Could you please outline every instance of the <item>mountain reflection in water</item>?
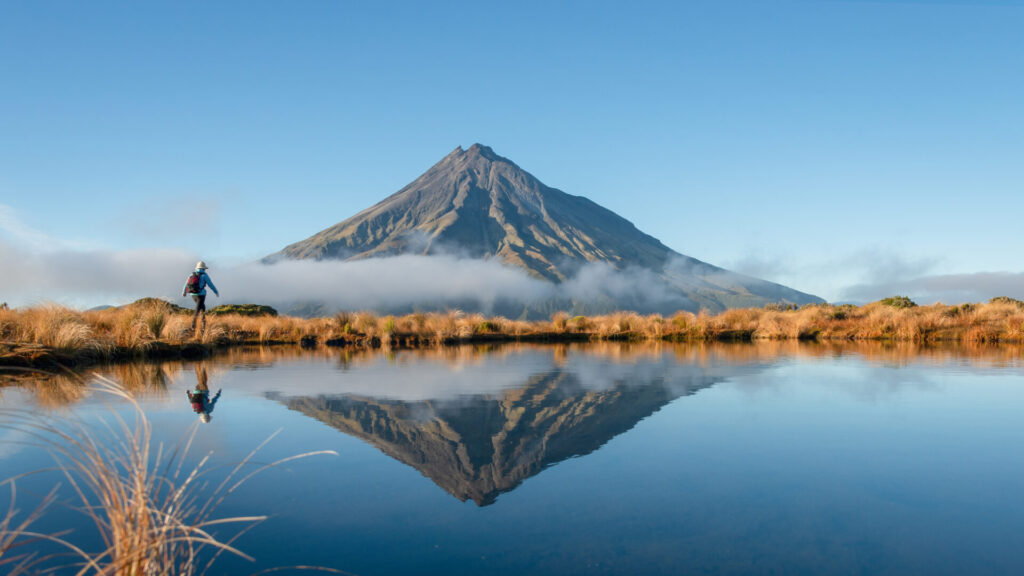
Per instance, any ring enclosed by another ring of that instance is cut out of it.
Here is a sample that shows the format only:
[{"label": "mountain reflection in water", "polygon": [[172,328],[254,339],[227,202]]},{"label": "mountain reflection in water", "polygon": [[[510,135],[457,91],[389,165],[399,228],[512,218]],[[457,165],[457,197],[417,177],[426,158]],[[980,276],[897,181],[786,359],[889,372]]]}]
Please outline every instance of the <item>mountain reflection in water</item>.
[{"label": "mountain reflection in water", "polygon": [[679,364],[659,358],[623,367],[608,366],[588,379],[583,366],[556,360],[549,368],[529,376],[523,385],[494,393],[459,396],[454,398],[407,400],[347,394],[287,397],[270,394],[291,409],[314,418],[342,432],[366,441],[387,455],[414,468],[459,500],[472,500],[481,507],[493,504],[499,495],[512,490],[547,467],[567,459],[591,453],[675,399],[693,394],[727,377],[731,372],[748,371],[756,365],[728,369]]}]

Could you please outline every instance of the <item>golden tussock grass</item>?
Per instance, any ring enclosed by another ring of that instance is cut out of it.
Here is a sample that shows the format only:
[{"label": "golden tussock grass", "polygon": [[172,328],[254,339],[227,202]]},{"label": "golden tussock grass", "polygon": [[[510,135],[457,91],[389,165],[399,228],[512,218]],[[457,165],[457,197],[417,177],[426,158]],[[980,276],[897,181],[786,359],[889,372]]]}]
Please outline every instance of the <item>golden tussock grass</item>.
[{"label": "golden tussock grass", "polygon": [[[727,310],[718,314],[679,312],[668,317],[624,312],[593,316],[575,316],[557,311],[547,320],[529,322],[452,310],[441,312],[381,316],[369,311],[342,312],[328,318],[260,317],[225,314],[207,318],[207,329],[197,336],[191,333],[191,315],[176,312],[159,300],[110,310],[85,312],[54,305],[0,311],[0,346],[31,345],[93,358],[141,357],[194,343],[209,347],[233,344],[267,344],[292,343],[310,346],[329,344],[360,346],[416,346],[504,340],[662,340],[685,341],[716,340],[873,340],[923,342],[1003,342],[1024,340],[1024,306],[1009,299],[995,299],[990,303],[897,307],[880,302],[859,306],[810,305],[797,309],[776,306]],[[0,364],[5,355],[0,347]]]},{"label": "golden tussock grass", "polygon": [[[305,453],[268,464],[256,464],[251,461],[264,442],[219,480],[210,477],[210,453],[200,458],[192,468],[185,465],[197,428],[177,446],[166,449],[153,443],[151,424],[135,397],[109,379],[95,380],[91,392],[107,395],[131,406],[130,423],[115,411],[99,425],[91,425],[72,416],[10,410],[0,411],[0,425],[28,436],[32,443],[52,453],[59,472],[77,501],[74,508],[87,516],[103,543],[99,549],[82,549],[69,541],[70,533],[38,533],[31,528],[54,502],[59,485],[30,513],[22,517],[16,507],[16,478],[5,480],[11,489],[10,506],[0,522],[0,566],[9,574],[47,573],[57,569],[75,568],[75,574],[122,576],[151,575],[189,575],[206,573],[221,554],[226,553],[252,559],[233,544],[248,526],[266,519],[262,516],[215,518],[216,508],[248,479],[267,469],[295,459],[334,452],[322,451]],[[240,527],[227,537],[219,537],[217,531],[234,524]],[[217,485],[212,491],[206,489],[207,481]]]}]

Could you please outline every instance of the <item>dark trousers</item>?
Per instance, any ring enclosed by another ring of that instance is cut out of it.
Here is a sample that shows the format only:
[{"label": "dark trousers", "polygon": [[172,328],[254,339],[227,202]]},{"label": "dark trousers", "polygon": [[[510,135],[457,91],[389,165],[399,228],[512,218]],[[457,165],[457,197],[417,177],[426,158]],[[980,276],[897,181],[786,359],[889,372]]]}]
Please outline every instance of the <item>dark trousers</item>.
[{"label": "dark trousers", "polygon": [[194,333],[197,327],[197,320],[201,319],[200,326],[200,330],[205,330],[206,322],[205,313],[206,309],[205,302],[206,295],[191,295],[196,304],[196,308],[192,323],[192,329]]}]

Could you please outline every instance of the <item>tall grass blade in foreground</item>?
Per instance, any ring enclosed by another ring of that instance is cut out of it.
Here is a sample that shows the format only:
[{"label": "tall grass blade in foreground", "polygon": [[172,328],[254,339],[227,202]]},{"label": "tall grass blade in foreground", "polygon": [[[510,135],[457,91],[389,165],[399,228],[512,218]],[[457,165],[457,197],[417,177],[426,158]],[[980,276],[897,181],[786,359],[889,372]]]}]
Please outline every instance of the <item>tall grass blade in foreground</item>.
[{"label": "tall grass blade in foreground", "polygon": [[[197,430],[195,425],[184,440],[165,454],[162,446],[153,447],[151,424],[136,398],[112,381],[98,377],[92,389],[129,405],[133,414],[131,424],[111,407],[112,418],[91,427],[78,418],[36,414],[13,410],[0,410],[0,426],[21,431],[53,455],[60,473],[65,477],[75,496],[75,508],[87,515],[103,541],[102,550],[84,552],[63,540],[68,534],[45,536],[29,532],[28,527],[53,502],[53,492],[26,520],[15,524],[13,505],[0,526],[0,567],[7,561],[23,573],[53,570],[58,557],[23,553],[5,560],[2,553],[40,538],[63,544],[80,558],[74,561],[75,574],[113,576],[190,575],[207,573],[214,561],[224,552],[248,559],[253,559],[233,545],[237,538],[266,518],[262,516],[214,518],[216,506],[253,475],[291,460],[336,452],[318,451],[296,455],[251,469],[255,455],[265,442],[231,470],[212,492],[206,490],[211,452],[203,456],[195,466],[187,469],[185,463]],[[224,540],[214,532],[223,525],[236,525],[233,535]]]}]

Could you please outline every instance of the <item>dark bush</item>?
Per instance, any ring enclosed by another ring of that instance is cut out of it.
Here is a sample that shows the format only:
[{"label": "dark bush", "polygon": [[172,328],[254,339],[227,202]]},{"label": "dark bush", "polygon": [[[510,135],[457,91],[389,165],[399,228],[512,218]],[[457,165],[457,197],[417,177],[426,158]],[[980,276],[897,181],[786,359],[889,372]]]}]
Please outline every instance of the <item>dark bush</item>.
[{"label": "dark bush", "polygon": [[991,299],[989,303],[998,304],[996,303],[1007,304],[1012,304],[1016,306],[1021,309],[1024,309],[1024,301],[1019,300],[1005,296],[999,296]]},{"label": "dark bush", "polygon": [[157,298],[147,297],[137,300],[125,306],[125,308],[150,308],[157,307],[162,308],[171,313],[187,313],[191,312],[190,310],[165,300]]},{"label": "dark bush", "polygon": [[965,303],[958,306],[951,306],[942,312],[945,317],[956,317],[965,314],[967,314],[975,310],[976,305],[971,303]]},{"label": "dark bush", "polygon": [[895,296],[881,299],[880,303],[884,305],[900,309],[911,308],[917,307],[916,303],[906,296]]},{"label": "dark bush", "polygon": [[211,315],[219,315],[232,314],[244,316],[277,316],[278,312],[270,306],[253,304],[228,304],[216,306],[206,312]]},{"label": "dark bush", "polygon": [[780,302],[768,303],[762,308],[767,311],[778,311],[782,312],[787,311],[794,311],[799,309],[799,306],[793,303],[782,301],[784,302]]},{"label": "dark bush", "polygon": [[836,320],[844,320],[850,317],[850,313],[857,307],[851,304],[842,304],[832,308],[830,315],[831,319]]}]

